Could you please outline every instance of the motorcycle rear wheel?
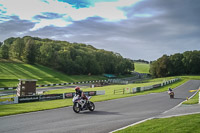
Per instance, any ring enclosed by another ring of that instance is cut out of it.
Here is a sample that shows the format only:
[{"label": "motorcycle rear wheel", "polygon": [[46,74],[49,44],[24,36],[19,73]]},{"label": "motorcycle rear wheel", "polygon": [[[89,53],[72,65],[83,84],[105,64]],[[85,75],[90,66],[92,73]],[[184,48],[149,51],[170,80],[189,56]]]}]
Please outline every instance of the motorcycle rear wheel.
[{"label": "motorcycle rear wheel", "polygon": [[170,98],[174,98],[174,92],[171,92],[170,94]]},{"label": "motorcycle rear wheel", "polygon": [[73,111],[76,113],[79,113],[81,109],[80,105],[78,103],[74,103],[73,107]]}]

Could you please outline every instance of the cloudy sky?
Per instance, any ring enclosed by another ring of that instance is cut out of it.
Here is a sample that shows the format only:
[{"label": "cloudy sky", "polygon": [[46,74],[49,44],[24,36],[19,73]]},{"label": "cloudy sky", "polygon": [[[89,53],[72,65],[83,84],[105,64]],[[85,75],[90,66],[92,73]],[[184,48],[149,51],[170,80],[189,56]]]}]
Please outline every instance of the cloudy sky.
[{"label": "cloudy sky", "polygon": [[112,51],[120,54],[124,57],[132,59],[142,59],[150,61],[157,59],[164,54],[170,55],[176,53],[181,53],[185,51],[196,50],[200,50],[200,0],[0,0],[0,40],[1,42],[10,37],[22,37],[27,35],[37,37],[54,39],[55,40],[64,40],[70,42],[75,42],[89,44],[97,48]]}]

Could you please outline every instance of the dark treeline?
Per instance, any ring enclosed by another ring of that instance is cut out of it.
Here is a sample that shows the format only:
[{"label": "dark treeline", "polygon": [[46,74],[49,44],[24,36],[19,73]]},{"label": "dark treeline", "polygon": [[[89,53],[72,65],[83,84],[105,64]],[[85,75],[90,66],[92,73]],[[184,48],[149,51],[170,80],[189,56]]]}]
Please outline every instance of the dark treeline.
[{"label": "dark treeline", "polygon": [[149,64],[149,61],[141,60],[143,59],[137,59],[139,60],[134,60],[134,62],[143,63]]},{"label": "dark treeline", "polygon": [[170,56],[164,55],[162,57],[155,61],[151,63],[150,68],[150,72],[153,77],[162,77],[179,75],[192,74],[200,74],[200,51],[194,50],[196,51],[187,51],[181,54],[182,53],[178,53]]},{"label": "dark treeline", "polygon": [[0,43],[0,58],[9,59],[17,59],[30,64],[38,63],[39,64],[50,67],[57,70],[61,71],[67,74],[101,74],[105,73],[116,74],[124,74],[128,73],[134,69],[134,65],[133,61],[129,59],[123,58],[120,54],[107,51],[101,49],[97,49],[90,45],[83,44],[77,43],[71,43],[64,41],[58,41],[47,39],[43,39],[35,37],[26,36],[22,38],[14,38],[12,37],[7,39],[2,43]]}]

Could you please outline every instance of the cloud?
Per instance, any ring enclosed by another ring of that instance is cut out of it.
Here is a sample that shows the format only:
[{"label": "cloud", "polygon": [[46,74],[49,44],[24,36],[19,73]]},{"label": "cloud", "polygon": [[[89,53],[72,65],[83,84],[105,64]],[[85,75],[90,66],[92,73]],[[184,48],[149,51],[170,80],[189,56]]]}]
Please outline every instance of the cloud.
[{"label": "cloud", "polygon": [[85,1],[86,6],[72,7],[77,3],[71,3],[68,1],[63,1],[43,0],[42,5],[39,1],[32,0],[41,4],[43,8],[38,7],[38,11],[32,8],[37,8],[36,4],[30,3],[34,6],[29,7],[30,12],[29,17],[25,17],[20,11],[14,11],[22,7],[17,5],[13,10],[14,14],[11,16],[11,10],[5,10],[6,6],[6,2],[0,5],[1,10],[6,11],[0,21],[0,29],[6,33],[0,36],[0,40],[2,40],[12,36],[26,36],[24,35],[37,36],[43,38],[49,38],[57,40],[63,40],[71,42],[86,43],[94,46],[98,48],[113,51],[121,54],[122,56],[133,59],[137,59],[154,60],[160,57],[164,54],[171,54],[183,52],[189,50],[199,50],[200,48],[199,41],[200,43],[200,19],[199,15],[200,9],[200,0],[195,0],[191,1],[187,0],[169,0],[165,1],[155,0],[143,0],[139,1],[131,0],[106,1],[98,0],[96,2],[90,1]]},{"label": "cloud", "polygon": [[[126,19],[126,18],[122,10],[120,10],[120,7],[131,5],[138,1],[139,0],[128,0],[112,1],[114,0],[106,1],[98,0],[96,4],[94,1],[84,0],[58,0],[60,1],[52,0],[33,0],[29,1],[25,0],[9,0],[3,1],[5,0],[0,0],[2,7],[6,10],[6,14],[4,15],[10,16],[12,15],[19,16],[20,19],[24,20],[28,20],[33,22],[37,22],[38,24],[39,25],[41,21],[43,26],[38,26],[36,27],[43,27],[44,25],[44,20],[42,23],[41,20],[48,19],[59,19],[54,17],[58,17],[62,16],[62,20],[66,22],[67,24],[71,21],[78,21],[86,19],[89,17],[93,17],[96,16],[101,17],[108,21],[117,21],[122,19]],[[79,5],[78,9],[73,7],[73,6],[77,6],[77,3]],[[81,8],[87,6],[91,7],[89,8]],[[50,24],[54,25],[54,22]],[[48,25],[45,26],[49,26],[49,23]],[[33,29],[37,30],[36,28]]]},{"label": "cloud", "polygon": [[94,5],[94,2],[90,0],[59,0],[57,1],[67,3],[71,5],[73,5],[71,6],[77,9],[82,8],[87,8]]},{"label": "cloud", "polygon": [[46,19],[56,19],[61,18],[65,16],[65,14],[59,14],[51,12],[42,12],[41,15],[37,15],[33,17],[33,18],[37,20]]},{"label": "cloud", "polygon": [[5,22],[2,22],[0,25],[0,31],[1,35],[0,36],[0,40],[2,41],[10,37],[21,37],[25,35],[29,32],[29,29],[33,28],[35,24],[35,23],[25,20],[21,20],[17,17],[16,16],[12,16],[8,18],[10,19],[9,20]]}]

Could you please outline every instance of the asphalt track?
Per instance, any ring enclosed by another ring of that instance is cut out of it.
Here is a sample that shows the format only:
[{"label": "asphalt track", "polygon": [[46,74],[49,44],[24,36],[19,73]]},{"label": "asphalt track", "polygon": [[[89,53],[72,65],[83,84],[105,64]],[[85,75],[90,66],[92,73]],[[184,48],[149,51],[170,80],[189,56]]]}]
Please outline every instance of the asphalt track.
[{"label": "asphalt track", "polygon": [[137,96],[101,102],[95,102],[96,108],[94,112],[84,111],[79,114],[73,113],[72,107],[68,107],[50,110],[34,112],[30,113],[15,115],[10,116],[0,117],[0,133],[106,133],[117,129],[131,124],[148,118],[158,116],[164,112],[171,109],[195,93],[195,92],[192,93],[188,90],[198,89],[200,85],[200,80],[192,80],[174,89],[175,95],[175,99],[170,99],[167,92],[149,94],[147,95]]}]

